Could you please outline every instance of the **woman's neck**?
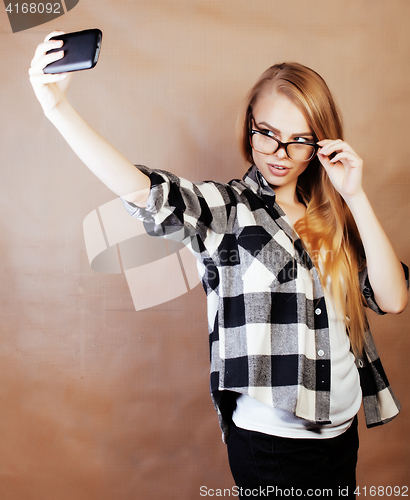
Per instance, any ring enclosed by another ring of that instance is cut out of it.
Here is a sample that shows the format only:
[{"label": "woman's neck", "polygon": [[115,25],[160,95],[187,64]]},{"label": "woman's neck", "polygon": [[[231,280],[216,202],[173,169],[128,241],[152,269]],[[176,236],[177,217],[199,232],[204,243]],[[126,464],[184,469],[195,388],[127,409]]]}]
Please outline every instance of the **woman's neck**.
[{"label": "woman's neck", "polygon": [[304,204],[300,202],[297,195],[296,188],[296,184],[292,185],[279,186],[279,187],[272,186],[275,192],[276,197],[276,201],[285,213],[293,226],[299,219],[303,218],[306,212],[306,208]]},{"label": "woman's neck", "polygon": [[283,186],[271,186],[274,191],[276,196],[276,200],[279,205],[282,203],[289,206],[293,205],[297,205],[300,203],[297,195],[296,188],[297,183],[287,184]]}]

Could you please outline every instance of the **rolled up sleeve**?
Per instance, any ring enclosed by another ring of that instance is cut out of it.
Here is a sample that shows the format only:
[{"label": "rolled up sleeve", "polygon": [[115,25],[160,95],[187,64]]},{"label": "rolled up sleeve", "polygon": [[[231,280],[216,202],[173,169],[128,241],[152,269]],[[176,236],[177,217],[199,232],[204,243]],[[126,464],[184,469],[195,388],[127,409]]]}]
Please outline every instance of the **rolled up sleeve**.
[{"label": "rolled up sleeve", "polygon": [[[371,285],[369,280],[367,266],[359,275],[359,284],[367,306],[372,310],[378,314],[381,315],[387,314],[378,305],[375,299],[374,292]],[[406,280],[407,288],[409,290],[409,269],[404,263],[400,263],[402,264]]]},{"label": "rolled up sleeve", "polygon": [[153,170],[143,166],[135,166],[150,178],[151,185],[150,192],[146,207],[142,208],[124,199],[122,201],[129,214],[142,220],[149,235],[164,237],[178,241],[182,241],[186,238],[198,235],[205,241],[207,230],[222,234],[226,231],[231,212],[233,196],[230,192],[232,188],[228,185],[210,181],[200,182],[192,182],[164,170]]}]

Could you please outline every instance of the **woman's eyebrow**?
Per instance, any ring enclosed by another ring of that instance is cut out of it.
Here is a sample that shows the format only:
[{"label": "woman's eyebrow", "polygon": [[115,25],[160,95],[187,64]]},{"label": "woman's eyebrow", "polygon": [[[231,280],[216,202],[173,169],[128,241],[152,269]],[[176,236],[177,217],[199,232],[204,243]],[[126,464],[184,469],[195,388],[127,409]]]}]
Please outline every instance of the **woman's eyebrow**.
[{"label": "woman's eyebrow", "polygon": [[[280,131],[272,126],[265,122],[261,122],[256,124],[259,128],[259,126],[264,126],[266,127],[277,135],[281,136],[282,135]],[[308,136],[313,138],[314,136],[311,131],[307,132],[297,133],[292,134],[292,137],[298,136]]]}]

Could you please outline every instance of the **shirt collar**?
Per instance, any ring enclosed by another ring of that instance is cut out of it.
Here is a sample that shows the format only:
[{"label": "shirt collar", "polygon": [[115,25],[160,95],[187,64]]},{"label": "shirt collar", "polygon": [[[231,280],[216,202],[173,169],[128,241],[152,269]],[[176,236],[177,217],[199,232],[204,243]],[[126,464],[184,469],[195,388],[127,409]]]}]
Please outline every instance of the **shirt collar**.
[{"label": "shirt collar", "polygon": [[280,206],[276,202],[276,196],[274,191],[260,172],[256,165],[252,165],[243,177],[243,181],[255,192],[262,198],[264,198],[267,203],[273,210],[272,214],[276,223],[287,235],[293,242],[298,251],[304,252],[302,243],[298,235],[287,219],[286,215]]},{"label": "shirt collar", "polygon": [[244,182],[251,187],[260,196],[264,195],[273,196],[273,203],[275,200],[275,193],[268,183],[259,170],[256,165],[252,165],[245,174],[243,178]]}]

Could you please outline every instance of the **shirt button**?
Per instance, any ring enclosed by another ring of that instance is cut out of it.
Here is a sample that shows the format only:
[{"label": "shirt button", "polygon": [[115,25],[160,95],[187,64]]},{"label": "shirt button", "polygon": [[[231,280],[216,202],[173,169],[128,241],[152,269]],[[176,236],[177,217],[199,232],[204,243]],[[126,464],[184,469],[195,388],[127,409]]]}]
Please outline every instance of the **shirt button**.
[{"label": "shirt button", "polygon": [[325,353],[324,352],[322,349],[320,349],[317,354],[319,354],[317,355],[321,357],[324,356]]},{"label": "shirt button", "polygon": [[318,315],[320,315],[322,311],[321,310],[320,308],[316,308],[315,310],[315,314]]}]

